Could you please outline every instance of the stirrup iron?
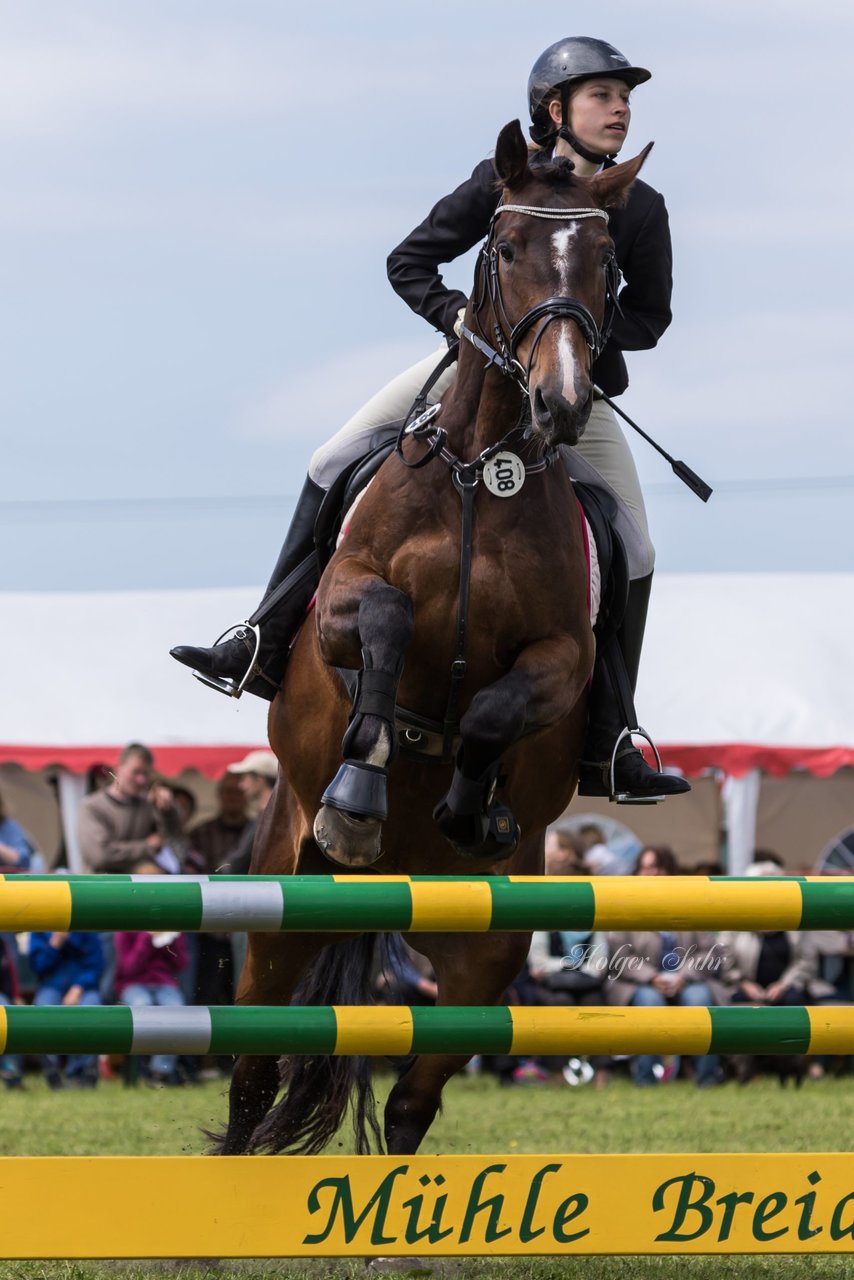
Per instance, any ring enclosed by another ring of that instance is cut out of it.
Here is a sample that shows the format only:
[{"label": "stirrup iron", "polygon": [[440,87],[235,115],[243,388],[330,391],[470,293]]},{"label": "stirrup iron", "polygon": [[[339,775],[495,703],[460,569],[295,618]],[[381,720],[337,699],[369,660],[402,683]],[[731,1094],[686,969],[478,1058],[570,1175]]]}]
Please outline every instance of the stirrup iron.
[{"label": "stirrup iron", "polygon": [[260,626],[247,621],[228,628],[214,642],[214,648],[223,640],[234,633],[233,639],[246,640],[251,633],[254,637],[254,647],[251,651],[247,650],[248,664],[245,673],[239,682],[229,677],[210,676],[193,670],[192,675],[203,684],[227,696],[237,699],[241,697],[249,680],[263,674],[256,666],[260,645]]},{"label": "stirrup iron", "polygon": [[627,739],[630,747],[633,747],[632,739],[637,736],[642,738],[651,748],[655,757],[657,774],[663,772],[661,757],[654,742],[649,733],[639,726],[633,728],[625,727],[616,740],[611,757],[608,782],[611,802],[619,804],[633,805],[657,804],[665,801],[666,796],[662,794],[640,797],[624,791],[620,792],[616,790],[615,770],[620,746]]}]

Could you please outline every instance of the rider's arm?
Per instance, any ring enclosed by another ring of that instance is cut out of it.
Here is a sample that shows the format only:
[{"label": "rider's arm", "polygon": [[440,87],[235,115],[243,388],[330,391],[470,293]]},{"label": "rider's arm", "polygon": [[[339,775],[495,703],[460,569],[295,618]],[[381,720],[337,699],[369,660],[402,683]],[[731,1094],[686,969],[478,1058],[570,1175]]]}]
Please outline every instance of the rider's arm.
[{"label": "rider's arm", "polygon": [[615,315],[610,340],[621,350],[644,350],[654,348],[671,321],[672,265],[672,249],[667,211],[662,196],[639,181],[632,190],[628,206],[613,215],[617,257],[625,283],[618,296],[623,314]]},{"label": "rider's arm", "polygon": [[426,219],[407,236],[388,257],[388,276],[393,288],[410,308],[446,335],[450,336],[460,308],[467,304],[467,296],[446,286],[438,269],[441,264],[449,263],[466,252],[485,237],[498,200],[499,192],[492,160],[485,160],[475,168],[470,178],[436,204]]}]

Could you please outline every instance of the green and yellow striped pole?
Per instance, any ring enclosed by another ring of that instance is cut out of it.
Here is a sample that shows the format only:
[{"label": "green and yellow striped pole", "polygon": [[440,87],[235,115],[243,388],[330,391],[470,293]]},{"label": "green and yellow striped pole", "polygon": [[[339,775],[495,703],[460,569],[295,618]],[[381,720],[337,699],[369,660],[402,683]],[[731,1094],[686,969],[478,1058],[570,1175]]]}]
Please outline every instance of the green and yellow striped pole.
[{"label": "green and yellow striped pole", "polygon": [[854,1007],[812,1007],[614,1008],[338,1006],[274,1007],[189,1006],[176,1007],[0,1007],[0,1053],[98,1053],[149,1054],[167,1052],[198,1054],[318,1055],[503,1054],[528,1056],[542,1054],[661,1053],[854,1054]]},{"label": "green and yellow striped pole", "polygon": [[0,877],[0,931],[65,930],[121,930],[355,932],[466,932],[548,930],[706,929],[763,930],[854,929],[854,877],[711,878],[690,876],[577,878],[492,876],[476,877],[335,876],[244,877],[124,876],[11,876]]}]

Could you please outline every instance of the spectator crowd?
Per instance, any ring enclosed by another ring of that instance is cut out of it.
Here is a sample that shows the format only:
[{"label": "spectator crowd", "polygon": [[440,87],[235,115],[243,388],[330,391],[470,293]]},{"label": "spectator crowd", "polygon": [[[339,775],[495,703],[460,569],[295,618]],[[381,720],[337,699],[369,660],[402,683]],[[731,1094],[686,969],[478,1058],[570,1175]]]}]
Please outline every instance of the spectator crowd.
[{"label": "spectator crowd", "polygon": [[[248,871],[255,828],[274,787],[278,765],[272,751],[256,750],[227,770],[217,786],[217,815],[194,825],[195,799],[189,790],[156,780],[152,752],[135,742],[124,749],[114,771],[99,769],[92,773],[93,790],[81,803],[78,819],[78,841],[85,868],[92,874],[170,875],[175,874],[241,874]],[[130,1005],[232,1004],[245,950],[245,934],[187,933],[155,930],[111,933],[43,932],[0,936],[0,1003],[31,1001],[38,1005],[93,1005],[121,1002]],[[40,1063],[49,1088],[96,1087],[103,1066],[96,1054],[66,1056],[43,1055]],[[18,824],[4,814],[0,800],[0,865],[4,872],[28,871],[35,851],[32,841]],[[196,1080],[200,1070],[199,1060],[163,1054],[143,1062],[144,1079],[155,1086],[171,1086]],[[0,1059],[0,1077],[8,1088],[22,1088],[23,1064],[8,1055]],[[209,1072],[228,1072],[230,1059],[209,1065]],[[125,1066],[129,1078],[135,1078],[138,1064],[132,1059]]]},{"label": "spectator crowd", "polygon": [[[835,931],[710,932],[673,929],[600,932],[559,931],[534,933],[525,966],[507,993],[507,1003],[532,1006],[701,1007],[746,1003],[765,1006],[847,1004],[854,1002],[854,933]],[[739,1054],[724,1061],[710,1053],[689,1060],[645,1054],[629,1058],[598,1056],[588,1059],[544,1057],[528,1059],[502,1057],[469,1064],[472,1069],[487,1067],[497,1074],[502,1084],[541,1083],[563,1080],[573,1086],[591,1081],[603,1087],[614,1072],[628,1071],[636,1086],[651,1087],[678,1077],[691,1078],[699,1088],[714,1087],[731,1078],[745,1082],[760,1071],[775,1071],[782,1079],[823,1076],[831,1060],[792,1057],[757,1059]],[[602,830],[591,824],[574,831],[551,830],[546,839],[545,874],[586,877],[623,872],[621,860],[609,849]],[[379,980],[381,997],[392,1003],[426,1003],[435,997],[429,964],[402,942],[390,952]],[[723,874],[718,864],[682,869],[669,846],[650,846],[639,851],[634,875]],[[758,850],[748,876],[785,875],[781,861],[771,852]]]},{"label": "spectator crowd", "polygon": [[[699,1007],[744,1003],[756,1005],[849,1004],[854,998],[854,934],[836,931],[790,932],[711,932],[673,929],[612,932],[558,931],[533,933],[527,962],[507,993],[507,1003],[546,1006]],[[189,790],[156,780],[152,752],[136,742],[124,749],[114,771],[99,770],[79,813],[79,847],[88,872],[146,875],[247,873],[257,824],[274,788],[278,766],[273,752],[257,750],[227,770],[217,786],[217,815],[195,824],[195,799]],[[0,936],[0,1005],[31,999],[36,1005],[131,1005],[229,1004],[233,1001],[246,947],[245,934],[152,931],[112,933],[48,932]],[[829,1064],[819,1059],[721,1059],[709,1053],[686,1061],[646,1054],[629,1059],[556,1057],[472,1061],[470,1069],[492,1069],[504,1084],[560,1082],[606,1084],[614,1072],[627,1071],[638,1087],[656,1086],[682,1075],[703,1089],[733,1078],[744,1081],[770,1065],[783,1078],[823,1075]],[[577,830],[550,830],[545,846],[545,875],[592,877],[625,870],[598,827],[590,822]],[[393,936],[374,975],[376,998],[386,1003],[431,1004],[438,998],[435,979],[426,958]],[[42,1057],[41,1067],[49,1088],[95,1087],[104,1068],[96,1054]],[[4,812],[0,796],[0,872],[29,871],[36,851],[26,832]],[[160,1053],[142,1064],[144,1079],[166,1087],[199,1079],[199,1060]],[[641,849],[633,871],[637,876],[667,876],[681,873],[675,853],[664,845]],[[0,1057],[0,1078],[10,1090],[23,1087],[23,1063],[8,1055]],[[785,874],[779,858],[760,850],[747,874],[761,877]],[[206,1072],[228,1073],[230,1059],[206,1065]],[[690,871],[720,875],[721,867],[708,864]],[[139,1063],[128,1060],[125,1078],[135,1079]]]}]

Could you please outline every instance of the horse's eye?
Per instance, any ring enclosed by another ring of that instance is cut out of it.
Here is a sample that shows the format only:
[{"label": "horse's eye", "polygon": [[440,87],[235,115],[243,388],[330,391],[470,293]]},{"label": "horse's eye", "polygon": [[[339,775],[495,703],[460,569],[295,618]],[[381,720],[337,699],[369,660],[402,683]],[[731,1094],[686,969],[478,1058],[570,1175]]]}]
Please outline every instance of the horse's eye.
[{"label": "horse's eye", "polygon": [[513,262],[515,256],[514,251],[511,245],[505,242],[503,242],[498,245],[498,252],[502,260],[507,263]]}]

